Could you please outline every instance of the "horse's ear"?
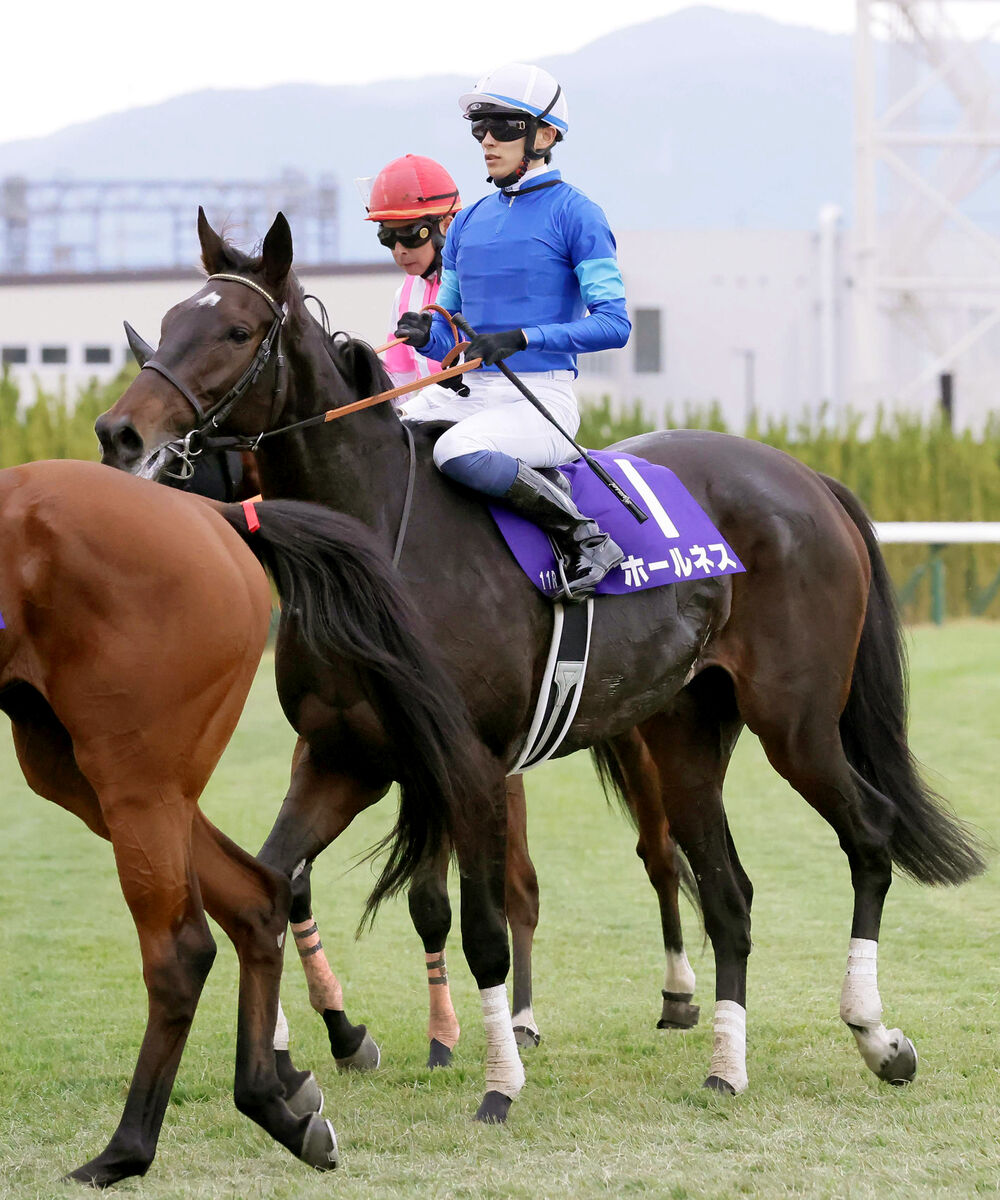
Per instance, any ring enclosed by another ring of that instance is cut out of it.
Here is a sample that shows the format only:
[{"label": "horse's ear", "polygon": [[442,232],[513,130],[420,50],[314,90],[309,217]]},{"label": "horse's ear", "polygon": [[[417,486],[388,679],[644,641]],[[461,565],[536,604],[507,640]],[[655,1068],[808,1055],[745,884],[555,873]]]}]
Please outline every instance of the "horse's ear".
[{"label": "horse's ear", "polygon": [[211,275],[233,267],[234,263],[224,239],[210,226],[203,208],[199,205],[198,214],[197,229],[202,252],[202,261],[206,271]]},{"label": "horse's ear", "polygon": [[279,211],[263,242],[261,264],[266,283],[276,290],[284,283],[293,262],[293,248],[291,230],[283,213]]}]

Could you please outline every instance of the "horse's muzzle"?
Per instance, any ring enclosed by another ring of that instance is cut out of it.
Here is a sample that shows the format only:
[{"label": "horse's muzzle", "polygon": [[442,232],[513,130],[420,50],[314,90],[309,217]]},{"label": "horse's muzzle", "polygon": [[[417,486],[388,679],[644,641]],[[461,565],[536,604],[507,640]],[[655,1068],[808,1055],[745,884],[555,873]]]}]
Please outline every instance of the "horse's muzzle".
[{"label": "horse's muzzle", "polygon": [[132,472],[141,461],[144,450],[144,441],[136,428],[127,417],[115,417],[106,412],[98,418],[95,424],[95,431],[101,447],[103,464],[127,471]]}]

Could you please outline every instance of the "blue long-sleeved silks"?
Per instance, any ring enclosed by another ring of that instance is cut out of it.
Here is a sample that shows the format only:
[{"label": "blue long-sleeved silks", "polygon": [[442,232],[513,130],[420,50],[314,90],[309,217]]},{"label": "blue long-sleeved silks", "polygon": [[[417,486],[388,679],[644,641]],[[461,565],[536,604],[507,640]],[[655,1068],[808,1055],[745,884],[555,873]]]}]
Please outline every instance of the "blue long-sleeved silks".
[{"label": "blue long-sleeved silks", "polygon": [[[497,191],[458,213],[449,229],[443,253],[442,284],[436,301],[451,312],[461,311],[471,326],[482,334],[522,327],[529,347],[505,360],[514,372],[577,370],[576,355],[625,346],[631,330],[613,236],[602,209],[577,190],[561,180],[557,170],[532,179],[532,189],[512,197]],[[420,353],[440,360],[454,344],[450,329],[441,317],[435,314],[430,340]],[[552,187],[533,188],[550,180],[560,180]]]}]

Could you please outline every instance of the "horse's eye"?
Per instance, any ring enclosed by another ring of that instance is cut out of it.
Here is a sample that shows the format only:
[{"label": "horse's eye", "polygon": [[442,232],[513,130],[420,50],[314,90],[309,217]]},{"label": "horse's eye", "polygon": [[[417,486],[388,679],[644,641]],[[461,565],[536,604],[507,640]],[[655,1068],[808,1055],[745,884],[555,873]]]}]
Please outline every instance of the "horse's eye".
[{"label": "horse's eye", "polygon": [[250,337],[250,333],[246,329],[239,327],[234,327],[229,334],[230,339],[238,344],[242,344],[248,341]]}]

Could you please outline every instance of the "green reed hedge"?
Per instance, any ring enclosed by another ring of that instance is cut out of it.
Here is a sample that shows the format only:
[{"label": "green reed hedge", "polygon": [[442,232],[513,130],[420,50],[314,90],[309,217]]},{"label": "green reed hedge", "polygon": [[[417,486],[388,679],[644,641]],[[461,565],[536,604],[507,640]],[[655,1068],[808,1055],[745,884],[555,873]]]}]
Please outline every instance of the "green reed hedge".
[{"label": "green reed hedge", "polygon": [[113,380],[105,384],[92,383],[78,389],[71,398],[63,388],[52,393],[36,385],[34,402],[27,405],[20,404],[20,390],[6,367],[0,376],[0,468],[40,459],[55,458],[97,459],[100,455],[93,425],[98,415],[112,405],[135,375],[135,368],[126,368]]},{"label": "green reed hedge", "polygon": [[[846,417],[837,425],[822,412],[799,422],[769,420],[746,430],[747,435],[786,451],[814,468],[841,479],[858,494],[870,512],[880,520],[1000,520],[1000,413],[991,418],[981,436],[949,431],[942,423],[902,415],[878,416],[874,429],[862,437],[860,418]],[[18,388],[6,369],[0,376],[0,468],[40,458],[98,458],[93,426],[96,417],[116,400],[136,372],[130,367],[109,383],[84,387],[73,397],[37,388],[34,403],[21,406]],[[951,616],[980,612],[1000,618],[1000,546],[955,546],[941,553],[946,569],[947,610]],[[638,406],[614,411],[608,398],[585,407],[579,438],[583,445],[602,446],[651,429]],[[928,549],[920,546],[887,546],[886,556],[898,588],[904,589],[915,571],[928,561]],[[717,406],[668,414],[668,426],[728,430]],[[924,577],[903,606],[908,620],[927,620],[930,615],[930,580]]]},{"label": "green reed hedge", "polygon": [[[1000,520],[1000,413],[992,415],[981,435],[952,431],[940,421],[925,421],[913,416],[878,414],[874,427],[861,436],[861,419],[850,415],[835,423],[822,412],[798,422],[771,419],[748,428],[745,434],[785,451],[817,470],[842,480],[859,496],[872,516],[883,521],[971,521]],[[949,615],[981,614],[1000,618],[1000,546],[951,546],[940,553],[945,567],[946,607]],[[928,547],[888,545],[884,552],[898,589],[904,590],[904,614],[909,621],[928,620],[931,612],[930,577],[909,588],[914,572],[929,561]],[[583,445],[599,446],[650,430],[638,406],[614,413],[608,398],[586,410],[579,437]],[[669,414],[667,426],[728,431],[718,407]]]}]

